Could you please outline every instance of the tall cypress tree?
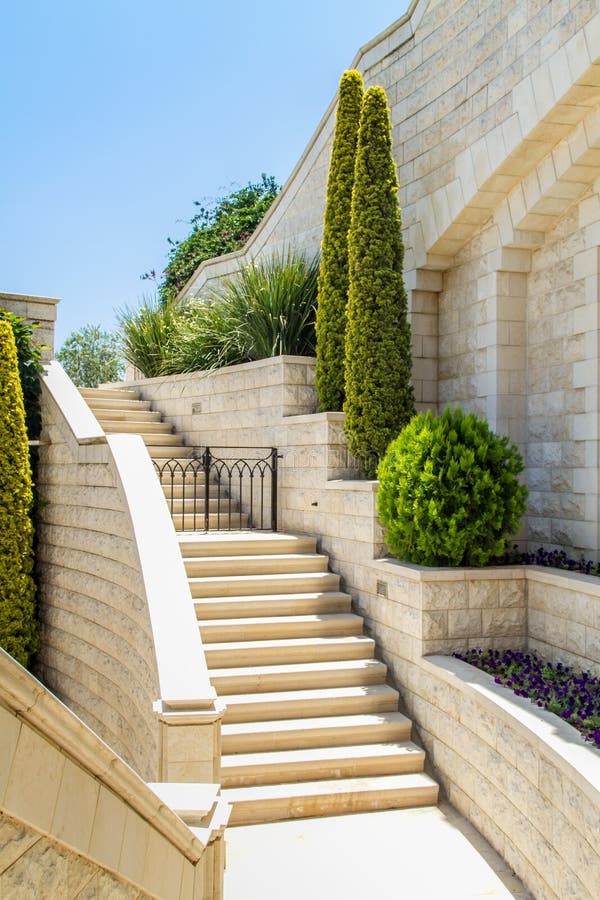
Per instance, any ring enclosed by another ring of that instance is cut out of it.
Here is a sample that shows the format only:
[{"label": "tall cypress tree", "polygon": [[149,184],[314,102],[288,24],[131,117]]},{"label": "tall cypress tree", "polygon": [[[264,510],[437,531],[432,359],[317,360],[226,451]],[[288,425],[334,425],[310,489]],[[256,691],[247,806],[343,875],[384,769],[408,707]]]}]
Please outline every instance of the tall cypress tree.
[{"label": "tall cypress tree", "polygon": [[35,617],[35,585],[32,577],[33,561],[33,526],[29,515],[33,499],[29,456],[22,388],[20,383],[15,340],[10,323],[0,318],[0,582],[0,645],[23,665],[27,665],[31,655],[38,648],[38,635]]},{"label": "tall cypress tree", "polygon": [[385,91],[380,87],[371,87],[365,92],[358,138],[349,238],[349,295],[345,341],[346,417],[344,427],[350,451],[360,460],[367,477],[375,477],[378,459],[414,414],[414,401],[411,383],[412,355],[410,327],[407,316],[407,298],[402,275],[404,250],[402,242],[397,173],[392,154],[391,127]]},{"label": "tall cypress tree", "polygon": [[316,320],[317,347],[316,382],[320,411],[341,410],[344,398],[344,343],[348,289],[348,236],[357,139],[363,93],[362,76],[357,70],[349,70],[344,73],[340,82],[337,115],[330,164],[318,286],[318,300]]}]

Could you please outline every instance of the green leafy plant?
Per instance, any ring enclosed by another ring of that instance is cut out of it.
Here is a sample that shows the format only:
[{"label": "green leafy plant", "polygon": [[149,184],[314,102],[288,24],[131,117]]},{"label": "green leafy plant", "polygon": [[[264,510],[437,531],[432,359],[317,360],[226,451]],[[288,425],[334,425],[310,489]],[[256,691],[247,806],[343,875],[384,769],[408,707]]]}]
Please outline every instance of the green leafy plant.
[{"label": "green leafy plant", "polygon": [[[243,246],[259,224],[272,204],[280,189],[274,177],[263,174],[257,183],[250,183],[214,201],[195,201],[198,211],[189,222],[192,226],[192,232],[182,241],[167,240],[171,246],[168,256],[168,262],[158,287],[159,296],[163,301],[175,298],[203,261],[237,250]],[[156,272],[143,274],[142,279],[156,279]]]},{"label": "green leafy plant", "polygon": [[483,566],[506,549],[508,537],[516,532],[526,507],[527,490],[517,479],[524,466],[520,452],[507,438],[498,436],[489,429],[488,423],[472,414],[464,415],[460,408],[446,408],[441,416],[433,417],[431,413],[416,415],[391,444],[378,468],[379,486],[377,506],[381,521],[386,529],[388,547],[397,557],[414,563],[431,566]]},{"label": "green leafy plant", "polygon": [[89,324],[74,332],[66,339],[56,357],[77,387],[96,387],[101,383],[118,381],[122,379],[124,374],[124,360],[120,339],[118,335],[102,329],[100,325]]},{"label": "green leafy plant", "polygon": [[349,239],[349,287],[345,347],[346,418],[344,428],[350,450],[362,463],[366,477],[374,477],[377,457],[383,455],[389,443],[414,414],[414,399],[410,380],[412,367],[410,326],[407,317],[407,299],[403,279],[403,249],[396,169],[392,154],[391,127],[385,92],[380,86],[366,90],[363,102],[357,147]]},{"label": "green leafy plant", "polygon": [[344,346],[348,292],[348,237],[357,140],[363,94],[362,76],[357,70],[351,70],[344,73],[340,82],[337,115],[330,164],[318,286],[318,300],[316,322],[317,345],[316,382],[320,411],[341,410],[345,396],[344,379]]},{"label": "green leafy plant", "polygon": [[177,370],[173,360],[173,352],[177,343],[179,330],[184,313],[182,307],[177,301],[169,299],[163,302],[158,297],[145,297],[139,309],[123,308],[117,315],[124,358],[146,377],[155,377],[167,374],[174,374]]},{"label": "green leafy plant", "polygon": [[23,665],[27,665],[40,644],[35,616],[35,584],[32,576],[33,564],[33,528],[30,516],[33,498],[23,395],[20,380],[15,339],[11,325],[5,318],[0,318],[0,532],[2,539],[0,546],[0,645]]},{"label": "green leafy plant", "polygon": [[276,255],[265,261],[253,262],[211,292],[208,301],[189,304],[181,321],[173,353],[174,366],[179,372],[212,368],[282,355],[315,355],[315,318],[318,260],[308,261],[289,252],[282,256]]},{"label": "green leafy plant", "polygon": [[23,318],[0,307],[0,319],[8,322],[12,329],[16,347],[19,373],[25,409],[27,433],[32,440],[39,437],[41,426],[40,401],[40,376],[43,368],[42,363],[42,351],[45,346],[36,344],[33,339],[34,331],[39,327],[38,323],[32,323]]}]

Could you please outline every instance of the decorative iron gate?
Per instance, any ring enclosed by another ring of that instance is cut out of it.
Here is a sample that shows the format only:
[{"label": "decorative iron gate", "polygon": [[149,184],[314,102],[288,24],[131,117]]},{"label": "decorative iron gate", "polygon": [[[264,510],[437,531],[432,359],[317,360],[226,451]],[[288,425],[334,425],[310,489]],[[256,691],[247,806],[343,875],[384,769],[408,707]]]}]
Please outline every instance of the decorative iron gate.
[{"label": "decorative iron gate", "polygon": [[195,448],[190,459],[167,459],[154,462],[176,529],[182,531],[242,530],[251,529],[277,531],[277,449],[264,447],[204,447]]}]

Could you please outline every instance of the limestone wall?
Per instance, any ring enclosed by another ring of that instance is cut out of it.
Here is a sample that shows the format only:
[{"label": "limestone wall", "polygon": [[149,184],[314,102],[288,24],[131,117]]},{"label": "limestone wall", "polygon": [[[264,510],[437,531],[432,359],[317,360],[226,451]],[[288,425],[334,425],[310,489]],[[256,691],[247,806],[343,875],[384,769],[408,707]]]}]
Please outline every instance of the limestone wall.
[{"label": "limestone wall", "polygon": [[43,681],[103,739],[148,780],[158,776],[158,736],[152,704],[160,695],[152,634],[137,554],[124,501],[121,495],[107,442],[78,445],[53,398],[43,391],[43,440],[51,443],[39,449],[38,488],[41,504],[37,556],[40,568],[40,611],[42,628],[38,670]]},{"label": "limestone wall", "polygon": [[555,900],[571,897],[586,900],[595,898],[600,880],[600,753],[557,718],[494,684],[491,677],[458,660],[432,656],[425,659],[415,677],[411,705],[419,721],[420,733],[451,802],[480,830],[537,898]]},{"label": "limestone wall", "polygon": [[[412,3],[405,16],[360,50],[353,64],[363,72],[366,85],[381,84],[387,90],[393,126],[394,152],[399,175],[405,249],[405,274],[413,333],[413,382],[418,409],[440,410],[445,404],[459,404],[488,418],[493,429],[518,441],[526,458],[531,499],[525,540],[592,555],[600,552],[598,465],[598,346],[600,181],[600,11],[595,0],[488,0],[421,0]],[[201,294],[205,284],[235,271],[249,258],[267,254],[288,243],[311,252],[318,246],[335,109],[333,102],[278,200],[243,252],[203,263],[183,292],[187,297]]]},{"label": "limestone wall", "polygon": [[[528,344],[527,353],[527,480],[530,491],[528,506],[529,538],[531,543],[595,550],[600,546],[598,532],[598,455],[599,399],[598,294],[586,276],[595,271],[598,280],[598,244],[600,240],[600,201],[597,193],[591,194],[570,210],[547,236],[545,244],[532,254],[528,286],[527,323]],[[591,248],[593,258],[586,262]]]},{"label": "limestone wall", "polygon": [[150,458],[139,435],[105,435],[81,396],[57,363],[50,363],[41,387],[43,428],[38,479],[40,506],[37,556],[40,567],[40,610],[42,637],[37,669],[45,683],[147,780],[219,782],[220,706],[210,682],[186,574],[168,509]]},{"label": "limestone wall", "polygon": [[6,293],[0,293],[0,308],[4,308],[13,313],[39,324],[39,328],[35,329],[33,333],[34,342],[45,346],[44,357],[50,360],[53,356],[54,344],[54,331],[58,299]]},{"label": "limestone wall", "polygon": [[[101,740],[6,653],[0,649],[0,896],[5,897],[99,897],[130,898],[147,897],[219,899],[222,895],[222,824],[218,824],[216,793],[206,814],[200,806],[194,816],[199,823],[205,817],[204,829],[189,829],[160,797],[161,786],[156,785],[158,796]],[[188,812],[194,808],[194,790],[188,797]]]}]

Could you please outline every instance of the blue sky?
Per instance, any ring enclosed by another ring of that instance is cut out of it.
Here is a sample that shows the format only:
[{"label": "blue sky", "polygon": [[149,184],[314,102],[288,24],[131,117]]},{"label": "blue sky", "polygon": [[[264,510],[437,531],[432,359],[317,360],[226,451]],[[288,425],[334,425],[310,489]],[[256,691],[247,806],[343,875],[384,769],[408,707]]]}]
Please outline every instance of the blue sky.
[{"label": "blue sky", "polygon": [[343,70],[349,67],[358,49],[405,12],[409,1],[303,0],[298,4],[260,0],[210,0],[105,0],[97,4],[56,0],[3,4],[0,67],[0,104],[3,134],[0,143],[0,291],[59,297],[57,348],[71,332],[90,322],[113,328],[115,309],[137,305],[149,285],[139,275],[153,268],[160,272],[166,263],[167,237],[183,238],[190,228],[184,222],[194,214],[193,201],[218,196],[267,172],[283,183],[291,172],[335,92]]}]

